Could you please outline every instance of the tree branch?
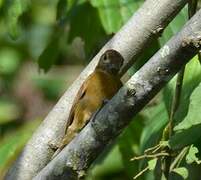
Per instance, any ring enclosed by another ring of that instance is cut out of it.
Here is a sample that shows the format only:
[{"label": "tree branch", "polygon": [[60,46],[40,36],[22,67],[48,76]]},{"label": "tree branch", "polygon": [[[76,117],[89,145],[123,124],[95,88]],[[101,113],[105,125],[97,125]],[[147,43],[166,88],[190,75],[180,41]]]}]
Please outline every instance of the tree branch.
[{"label": "tree branch", "polygon": [[[23,151],[17,160],[8,172],[6,178],[7,180],[11,179],[22,180],[29,180],[49,162],[53,152],[49,145],[50,141],[52,143],[60,141],[64,134],[65,128],[73,100],[78,90],[83,82],[87,77],[94,69],[101,54],[107,49],[114,49],[120,52],[124,56],[125,62],[121,72],[121,76],[130,67],[143,51],[143,49],[149,45],[151,41],[156,38],[160,35],[162,31],[181,9],[186,4],[188,0],[167,0],[163,1],[159,0],[147,0],[143,5],[120,30],[100,51],[93,59],[91,62],[80,75],[76,81],[72,85],[65,93],[61,98],[36,131],[25,147]],[[132,60],[132,56],[134,59]]]},{"label": "tree branch", "polygon": [[85,174],[90,165],[103,150],[106,145],[118,135],[128,124],[131,120],[160,90],[201,48],[201,10],[196,13],[196,14],[184,27],[178,34],[173,37],[133,76],[131,78],[119,91],[99,112],[93,120],[93,118],[74,140],[60,152],[61,153],[52,160],[33,180],[49,180],[64,179],[73,180]]}]

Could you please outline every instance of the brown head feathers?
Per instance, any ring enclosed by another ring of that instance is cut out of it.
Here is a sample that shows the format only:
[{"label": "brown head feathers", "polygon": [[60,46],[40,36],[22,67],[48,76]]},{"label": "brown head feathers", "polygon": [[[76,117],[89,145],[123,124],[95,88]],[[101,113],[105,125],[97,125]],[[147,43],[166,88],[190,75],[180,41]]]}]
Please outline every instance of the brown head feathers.
[{"label": "brown head feathers", "polygon": [[123,58],[121,54],[117,51],[112,49],[108,49],[110,50],[105,51],[100,58],[99,62],[96,68],[96,69],[100,69],[109,73],[113,75],[117,75],[119,71],[123,64],[124,59]]}]

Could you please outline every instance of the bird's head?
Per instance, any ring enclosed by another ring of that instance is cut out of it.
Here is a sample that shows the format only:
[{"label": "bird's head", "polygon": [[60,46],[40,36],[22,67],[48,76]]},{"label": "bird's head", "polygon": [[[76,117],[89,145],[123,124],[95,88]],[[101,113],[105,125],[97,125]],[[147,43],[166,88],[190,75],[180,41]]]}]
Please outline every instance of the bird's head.
[{"label": "bird's head", "polygon": [[113,75],[117,75],[119,72],[121,67],[122,67],[124,59],[123,58],[121,54],[115,50],[111,49],[110,49],[106,51],[105,51],[100,58],[99,62],[96,68],[99,69],[103,70]]}]

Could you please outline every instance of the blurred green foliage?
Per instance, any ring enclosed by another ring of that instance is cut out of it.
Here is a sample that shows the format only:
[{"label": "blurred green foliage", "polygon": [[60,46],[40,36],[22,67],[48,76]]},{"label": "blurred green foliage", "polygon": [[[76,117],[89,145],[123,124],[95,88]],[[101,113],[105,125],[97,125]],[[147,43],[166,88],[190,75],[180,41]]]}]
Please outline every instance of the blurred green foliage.
[{"label": "blurred green foliage", "polygon": [[[61,95],[79,73],[83,67],[107,40],[122,27],[143,2],[143,0],[45,0],[38,1],[22,0],[0,0],[0,169],[1,179],[20,151],[40,122],[45,116]],[[137,117],[136,116],[126,130],[117,139],[115,143],[109,146],[106,150],[91,167],[86,178],[94,180],[115,179],[131,179],[148,164],[150,170],[138,179],[147,180],[155,179],[154,175],[155,159],[143,159],[139,161],[129,161],[134,156],[143,154],[146,149],[158,144],[168,121],[170,108],[175,86],[175,77],[163,90],[158,96],[151,101]],[[181,167],[174,168],[174,172],[185,178],[189,173],[195,175],[192,177],[199,177],[200,166],[197,165],[200,154],[201,144],[199,141],[200,134],[201,119],[199,116],[200,108],[199,104],[200,100],[200,77],[201,69],[196,56],[187,66],[184,80],[184,84],[182,92],[181,104],[175,116],[175,133],[168,142],[172,148],[177,150],[176,153],[180,153],[185,146],[191,145],[191,149],[189,149],[187,156],[193,158],[193,162],[189,165],[189,158],[181,161]],[[145,49],[143,54],[133,66],[128,71],[130,75],[134,74],[156,51],[176,33],[180,30],[187,20],[188,14],[186,6],[169,25],[165,30],[160,38],[152,43],[149,47]]]},{"label": "blurred green foliage", "polygon": [[31,136],[33,132],[38,126],[41,121],[37,119],[32,122],[28,122],[23,125],[19,128],[16,128],[16,130],[14,132],[7,134],[5,138],[3,138],[0,142],[0,173],[0,178],[1,180],[3,176],[8,168],[19,153],[23,147],[24,145]]}]

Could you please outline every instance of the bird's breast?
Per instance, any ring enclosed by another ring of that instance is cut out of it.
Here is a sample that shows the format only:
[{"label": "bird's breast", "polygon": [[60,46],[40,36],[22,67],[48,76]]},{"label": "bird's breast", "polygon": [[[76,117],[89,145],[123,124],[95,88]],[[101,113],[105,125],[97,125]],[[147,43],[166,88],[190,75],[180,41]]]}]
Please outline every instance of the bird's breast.
[{"label": "bird's breast", "polygon": [[95,72],[91,78],[90,83],[91,84],[89,84],[86,92],[86,96],[85,96],[88,100],[89,103],[90,101],[92,105],[96,106],[100,106],[103,102],[103,100],[110,99],[114,96],[119,89],[121,85],[121,81],[113,76],[103,72]]}]

